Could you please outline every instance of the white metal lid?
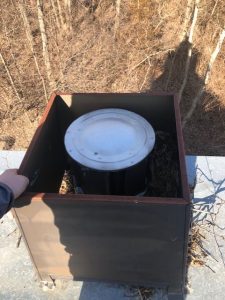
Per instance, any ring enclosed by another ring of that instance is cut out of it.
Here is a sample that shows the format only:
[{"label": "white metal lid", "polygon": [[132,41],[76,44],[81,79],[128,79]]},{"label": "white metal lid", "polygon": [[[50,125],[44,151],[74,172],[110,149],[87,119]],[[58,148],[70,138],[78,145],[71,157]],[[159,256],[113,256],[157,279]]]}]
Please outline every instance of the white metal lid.
[{"label": "white metal lid", "polygon": [[152,127],[144,118],[137,114],[123,109],[113,109],[101,109],[83,115],[71,123],[66,132],[64,141],[67,152],[73,159],[82,165],[97,170],[112,171],[124,169],[133,166],[141,161],[150,153],[154,146],[155,142],[155,134]]}]

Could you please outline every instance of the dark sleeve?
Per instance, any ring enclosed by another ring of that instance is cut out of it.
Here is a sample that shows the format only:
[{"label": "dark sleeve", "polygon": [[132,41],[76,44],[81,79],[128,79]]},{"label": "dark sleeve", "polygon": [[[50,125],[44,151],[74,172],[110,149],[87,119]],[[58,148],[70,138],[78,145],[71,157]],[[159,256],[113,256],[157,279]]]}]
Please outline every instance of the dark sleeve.
[{"label": "dark sleeve", "polygon": [[10,210],[13,204],[14,196],[12,190],[6,185],[0,182],[0,218],[1,220],[2,216]]}]

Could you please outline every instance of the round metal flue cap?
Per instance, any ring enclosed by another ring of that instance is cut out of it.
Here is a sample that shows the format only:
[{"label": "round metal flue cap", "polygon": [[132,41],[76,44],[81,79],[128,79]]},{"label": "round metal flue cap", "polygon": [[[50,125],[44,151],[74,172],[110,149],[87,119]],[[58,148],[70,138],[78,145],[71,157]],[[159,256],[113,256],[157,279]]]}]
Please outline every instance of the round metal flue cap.
[{"label": "round metal flue cap", "polygon": [[65,137],[65,146],[68,153],[73,159],[82,165],[93,169],[107,171],[114,171],[124,169],[133,166],[141,161],[150,153],[154,146],[155,142],[155,134],[152,127],[144,118],[137,114],[123,109],[116,109],[101,109],[83,115],[70,124],[66,132]]}]

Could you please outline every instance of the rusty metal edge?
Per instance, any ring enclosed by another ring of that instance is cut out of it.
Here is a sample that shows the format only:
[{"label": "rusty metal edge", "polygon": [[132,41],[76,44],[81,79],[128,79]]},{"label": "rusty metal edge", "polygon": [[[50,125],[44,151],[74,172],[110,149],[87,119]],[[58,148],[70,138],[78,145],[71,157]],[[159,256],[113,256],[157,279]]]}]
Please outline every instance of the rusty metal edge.
[{"label": "rusty metal edge", "polygon": [[117,203],[138,204],[150,204],[173,205],[186,205],[189,203],[185,199],[181,198],[173,198],[151,197],[128,196],[105,195],[75,194],[69,194],[47,193],[34,193],[28,192],[20,196],[17,201],[26,201],[30,200],[34,202],[37,201],[50,200],[50,201],[54,200],[61,201],[69,200],[69,201],[73,200],[77,202],[113,202]]},{"label": "rusty metal edge", "polygon": [[177,93],[160,92],[146,92],[142,93],[128,92],[123,93],[119,92],[111,93],[104,92],[100,92],[96,93],[96,92],[83,93],[81,92],[77,93],[73,93],[71,94],[70,92],[66,93],[68,92],[55,91],[54,93],[58,96],[69,95],[94,95],[98,94],[103,95],[139,95],[137,94],[141,95],[158,96],[173,96],[173,98],[176,94]]},{"label": "rusty metal edge", "polygon": [[176,120],[176,126],[178,142],[179,158],[180,164],[180,168],[182,184],[184,198],[186,201],[190,203],[191,201],[190,196],[189,185],[188,187],[187,172],[186,168],[185,155],[184,144],[182,130],[181,119],[179,105],[178,98],[177,94],[174,94],[174,104]]}]

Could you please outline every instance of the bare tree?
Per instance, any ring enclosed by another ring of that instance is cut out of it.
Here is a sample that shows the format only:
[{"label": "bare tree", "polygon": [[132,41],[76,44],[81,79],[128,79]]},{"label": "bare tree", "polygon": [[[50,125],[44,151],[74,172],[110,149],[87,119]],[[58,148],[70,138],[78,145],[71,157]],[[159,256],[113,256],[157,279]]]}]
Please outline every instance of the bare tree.
[{"label": "bare tree", "polygon": [[63,29],[65,29],[65,24],[63,16],[62,9],[60,2],[60,0],[57,0],[58,11],[59,15],[60,22]]},{"label": "bare tree", "polygon": [[67,24],[67,28],[70,33],[72,33],[72,22],[71,7],[71,0],[64,0],[65,2],[65,9],[66,7],[65,12],[66,20]]},{"label": "bare tree", "polygon": [[36,52],[35,54],[34,45],[33,37],[32,35],[30,25],[28,20],[27,17],[25,9],[23,5],[23,3],[19,2],[18,6],[19,6],[20,13],[23,20],[24,25],[27,38],[28,43],[30,47],[34,61],[36,68],[42,82],[42,84],[45,96],[46,101],[46,103],[48,99],[47,94],[45,82],[44,78],[41,73],[38,62]]},{"label": "bare tree", "polygon": [[56,5],[55,4],[55,0],[51,0],[51,4],[53,11],[55,19],[56,25],[58,29],[59,33],[60,31],[60,26],[59,17]]},{"label": "bare tree", "polygon": [[43,12],[43,4],[42,0],[37,0],[37,8],[39,25],[41,34],[42,44],[42,48],[43,56],[45,64],[47,76],[49,81],[49,85],[52,86],[52,73],[51,69],[50,58],[48,48],[48,41],[45,26]]},{"label": "bare tree", "polygon": [[193,4],[192,6],[193,0],[188,0],[186,8],[185,13],[183,24],[183,31],[181,33],[180,40],[183,41],[186,37],[187,35],[188,37],[188,25],[192,14],[192,10]]}]

